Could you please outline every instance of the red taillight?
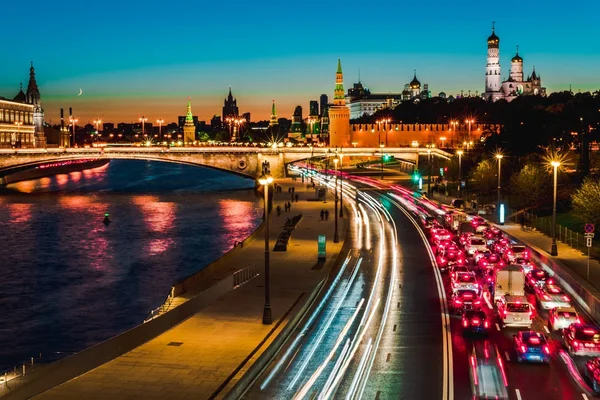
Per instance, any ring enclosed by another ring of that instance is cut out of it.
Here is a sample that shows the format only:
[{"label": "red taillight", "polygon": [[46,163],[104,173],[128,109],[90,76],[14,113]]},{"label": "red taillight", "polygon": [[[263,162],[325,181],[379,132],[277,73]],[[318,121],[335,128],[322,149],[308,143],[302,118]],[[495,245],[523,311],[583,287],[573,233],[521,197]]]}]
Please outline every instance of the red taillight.
[{"label": "red taillight", "polygon": [[462,301],[459,299],[455,299],[454,303],[458,305],[462,304]]},{"label": "red taillight", "polygon": [[506,316],[507,315],[507,311],[505,310],[503,310],[503,316]]},{"label": "red taillight", "polygon": [[488,282],[492,282],[492,278],[490,277],[488,277],[487,280]]},{"label": "red taillight", "polygon": [[484,327],[487,328],[489,327],[489,322],[487,321],[484,322]]},{"label": "red taillight", "polygon": [[543,347],[543,351],[547,354],[550,354],[550,350],[548,346],[547,345]]},{"label": "red taillight", "polygon": [[463,319],[463,327],[467,327],[468,325],[468,321],[465,319]]},{"label": "red taillight", "polygon": [[475,325],[479,325],[480,321],[480,320],[476,318],[472,320],[472,323]]},{"label": "red taillight", "polygon": [[545,293],[543,296],[544,300],[548,300],[547,301],[551,300],[550,296],[546,295]]},{"label": "red taillight", "polygon": [[584,329],[583,332],[587,334],[596,334],[596,331],[593,329]]},{"label": "red taillight", "polygon": [[573,341],[573,345],[574,347],[578,347],[579,345],[580,344],[576,341]]},{"label": "red taillight", "polygon": [[577,325],[578,324],[582,324],[582,320],[578,317],[576,320]]},{"label": "red taillight", "polygon": [[566,296],[562,296],[562,298],[563,300],[568,302],[570,301],[569,297],[565,295]]},{"label": "red taillight", "polygon": [[525,345],[521,345],[520,349],[521,351],[521,353],[525,353],[527,351],[527,347]]},{"label": "red taillight", "polygon": [[480,305],[481,304],[481,300],[477,300],[473,303],[476,305]]}]

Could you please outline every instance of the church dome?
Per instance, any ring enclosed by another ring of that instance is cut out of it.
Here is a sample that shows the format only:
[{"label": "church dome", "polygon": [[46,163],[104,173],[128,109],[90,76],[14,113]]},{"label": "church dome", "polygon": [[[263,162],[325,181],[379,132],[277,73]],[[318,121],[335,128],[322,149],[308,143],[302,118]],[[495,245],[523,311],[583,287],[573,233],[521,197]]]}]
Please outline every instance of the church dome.
[{"label": "church dome", "polygon": [[512,63],[522,63],[523,61],[522,57],[520,56],[518,52],[519,51],[518,47],[520,46],[517,46],[517,50],[516,54],[511,60]]},{"label": "church dome", "polygon": [[414,77],[412,81],[411,81],[409,85],[410,85],[411,89],[419,89],[421,88],[421,84],[419,80],[417,79],[416,74],[416,70],[414,76]]},{"label": "church dome", "polygon": [[495,33],[495,29],[493,26],[492,33],[487,39],[488,47],[499,47],[499,43],[500,39],[499,38]]}]

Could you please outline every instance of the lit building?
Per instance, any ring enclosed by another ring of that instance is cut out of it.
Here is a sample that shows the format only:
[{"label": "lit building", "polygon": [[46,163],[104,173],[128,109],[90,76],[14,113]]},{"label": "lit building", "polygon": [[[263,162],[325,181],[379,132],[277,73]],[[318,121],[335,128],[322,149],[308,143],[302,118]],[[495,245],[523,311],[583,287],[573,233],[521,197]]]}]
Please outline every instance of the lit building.
[{"label": "lit building", "polygon": [[224,105],[222,111],[222,121],[226,121],[228,117],[229,118],[237,118],[239,114],[237,105],[237,101],[232,95],[231,87],[229,87],[229,91],[228,96],[224,101]]},{"label": "lit building", "polygon": [[321,93],[319,102],[320,104],[319,115],[323,116],[324,115],[326,110],[328,107],[328,97],[326,94],[322,94]]},{"label": "lit building", "polygon": [[372,115],[377,111],[384,108],[392,108],[399,104],[403,94],[397,93],[372,93],[369,89],[364,87],[360,81],[358,83],[354,83],[352,88],[348,89],[346,97],[351,119],[359,118],[365,115]]},{"label": "lit building", "polygon": [[24,93],[21,86],[19,93],[11,100],[0,97],[0,147],[46,147],[46,137],[44,131],[44,114],[41,104],[41,96],[36,81],[34,68],[31,64],[30,71],[30,77],[26,93]]},{"label": "lit building", "polygon": [[302,134],[302,124],[303,120],[302,115],[302,108],[299,104],[295,109],[292,118],[292,122],[290,130],[288,137],[296,139],[301,139],[303,135]]},{"label": "lit building", "polygon": [[488,101],[496,101],[500,99],[504,99],[510,101],[519,96],[526,95],[546,95],[546,88],[541,86],[541,78],[536,72],[534,67],[531,75],[525,81],[523,70],[523,58],[519,55],[518,46],[516,54],[511,60],[511,66],[508,80],[502,81],[501,76],[501,69],[499,47],[500,38],[495,34],[495,27],[493,23],[492,33],[487,40],[488,45],[486,71],[485,84],[485,91],[481,96]]},{"label": "lit building", "polygon": [[271,127],[279,124],[278,121],[277,112],[276,114],[275,100],[273,100],[272,104],[272,108],[270,118],[269,127]]},{"label": "lit building", "polygon": [[187,109],[184,126],[183,125],[184,139],[184,143],[193,143],[196,139],[196,129],[197,121],[195,124],[191,108],[191,101],[189,97],[188,98]]},{"label": "lit building", "polygon": [[338,66],[336,74],[336,83],[334,93],[334,99],[333,104],[329,108],[329,142],[330,146],[344,146],[348,147],[351,143],[350,132],[350,111],[346,104],[343,85],[343,74],[341,64],[341,60],[338,59]]}]

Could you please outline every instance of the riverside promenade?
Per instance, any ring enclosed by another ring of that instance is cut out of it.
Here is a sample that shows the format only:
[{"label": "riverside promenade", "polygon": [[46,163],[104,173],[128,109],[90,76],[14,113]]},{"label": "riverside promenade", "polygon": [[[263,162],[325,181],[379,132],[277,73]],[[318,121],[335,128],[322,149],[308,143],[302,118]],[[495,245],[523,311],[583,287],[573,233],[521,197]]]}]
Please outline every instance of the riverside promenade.
[{"label": "riverside promenade", "polygon": [[[333,244],[334,220],[334,203],[332,193],[327,194],[327,203],[307,200],[314,199],[314,190],[306,183],[288,178],[275,181],[283,187],[282,193],[275,193],[270,221],[272,325],[262,325],[262,315],[264,300],[264,235],[259,235],[249,243],[232,250],[230,262],[242,268],[253,265],[259,268],[260,275],[215,301],[185,321],[146,343],[99,367],[35,396],[39,400],[64,399],[194,399],[223,398],[244,373],[257,359],[289,321],[301,310],[320,281],[324,279],[340,252],[350,225],[345,217],[339,220],[340,243]],[[274,244],[286,221],[301,213],[302,217],[292,234],[286,252],[272,252]],[[317,264],[317,236],[322,234],[327,236],[327,261],[323,264]],[[291,202],[291,212],[284,212],[284,203],[292,200],[287,188],[294,186],[299,202]],[[15,391],[8,398],[27,398],[32,395]],[[322,221],[320,214],[322,209],[330,211],[329,221]],[[281,216],[277,217],[276,206],[281,206]]]}]

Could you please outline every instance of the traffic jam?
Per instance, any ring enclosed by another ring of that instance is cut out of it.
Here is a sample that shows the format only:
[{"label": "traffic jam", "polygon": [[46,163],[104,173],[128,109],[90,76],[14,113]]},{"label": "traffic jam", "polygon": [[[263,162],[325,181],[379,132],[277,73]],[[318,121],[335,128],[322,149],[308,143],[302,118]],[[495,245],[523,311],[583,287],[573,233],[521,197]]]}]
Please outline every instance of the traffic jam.
[{"label": "traffic jam", "polygon": [[[600,395],[600,329],[580,309],[550,273],[534,262],[529,248],[513,241],[499,229],[478,215],[469,215],[460,210],[435,203],[397,186],[395,199],[401,200],[418,217],[429,242],[444,283],[453,338],[455,380],[462,365],[468,370],[471,387],[470,398],[576,398]],[[541,385],[531,379],[546,379],[559,374],[563,380],[573,379],[564,386],[579,388],[578,396],[565,390],[558,394],[546,396],[543,391],[556,382]],[[461,352],[466,353],[466,357],[458,357]]]}]

